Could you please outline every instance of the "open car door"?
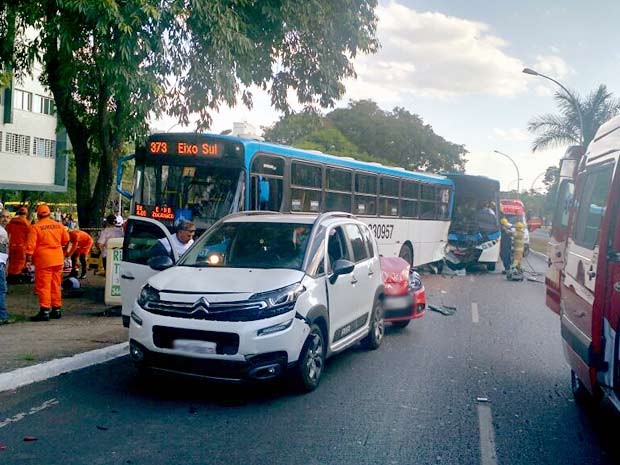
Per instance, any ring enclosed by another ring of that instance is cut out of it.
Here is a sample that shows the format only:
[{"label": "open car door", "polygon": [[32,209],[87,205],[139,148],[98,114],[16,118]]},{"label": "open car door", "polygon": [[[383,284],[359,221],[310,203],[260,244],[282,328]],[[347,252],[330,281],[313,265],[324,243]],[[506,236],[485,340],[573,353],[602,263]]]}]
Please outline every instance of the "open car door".
[{"label": "open car door", "polygon": [[[152,257],[161,255],[162,251],[166,249],[171,250],[168,254],[175,264],[178,258],[174,249],[171,245],[171,234],[164,225],[157,221],[152,219],[131,216],[127,223],[123,246],[123,256],[120,268],[120,277],[123,326],[128,327],[132,309],[141,289],[148,279],[159,271],[150,268],[148,262]],[[162,247],[167,242],[168,247]]]}]

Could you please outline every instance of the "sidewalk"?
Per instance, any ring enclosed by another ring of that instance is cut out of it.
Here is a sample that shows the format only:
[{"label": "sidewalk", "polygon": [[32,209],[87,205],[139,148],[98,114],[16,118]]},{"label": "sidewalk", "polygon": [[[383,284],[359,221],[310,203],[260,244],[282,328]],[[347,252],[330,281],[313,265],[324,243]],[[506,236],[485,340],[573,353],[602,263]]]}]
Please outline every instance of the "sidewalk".
[{"label": "sidewalk", "polygon": [[7,297],[7,306],[11,317],[17,319],[14,323],[0,327],[0,374],[24,367],[105,347],[127,341],[127,331],[122,325],[120,314],[120,307],[111,308],[103,304],[104,278],[90,274],[81,283],[85,292],[83,297],[63,299],[63,315],[61,319],[48,322],[29,322],[28,317],[37,313],[38,309],[37,297],[33,294],[34,284],[11,285]]}]

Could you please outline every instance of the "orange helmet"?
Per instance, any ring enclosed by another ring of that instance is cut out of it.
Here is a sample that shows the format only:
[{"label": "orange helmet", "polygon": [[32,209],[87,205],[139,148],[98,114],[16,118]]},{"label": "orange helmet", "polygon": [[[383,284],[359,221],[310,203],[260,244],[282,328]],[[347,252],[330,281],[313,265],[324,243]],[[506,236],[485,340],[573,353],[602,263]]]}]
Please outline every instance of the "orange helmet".
[{"label": "orange helmet", "polygon": [[46,217],[50,215],[51,213],[49,206],[48,206],[44,204],[43,205],[39,205],[37,209],[37,216],[42,217]]}]

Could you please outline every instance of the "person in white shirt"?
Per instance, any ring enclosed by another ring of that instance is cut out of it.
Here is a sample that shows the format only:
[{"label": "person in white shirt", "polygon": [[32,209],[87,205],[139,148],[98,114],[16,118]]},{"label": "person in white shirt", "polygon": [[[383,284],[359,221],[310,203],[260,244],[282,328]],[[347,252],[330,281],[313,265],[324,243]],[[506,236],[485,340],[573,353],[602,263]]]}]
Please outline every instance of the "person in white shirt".
[{"label": "person in white shirt", "polygon": [[124,235],[122,227],[122,222],[120,226],[116,224],[116,215],[111,214],[106,217],[106,227],[102,231],[97,241],[97,246],[102,253],[103,262],[104,270],[106,266],[107,248],[107,243],[109,239],[116,238],[122,238]]},{"label": "person in white shirt", "polygon": [[151,249],[151,257],[160,256],[171,256],[173,247],[176,252],[177,256],[180,257],[185,253],[194,242],[193,238],[196,232],[195,223],[187,221],[182,221],[179,226],[179,228],[175,234],[171,238],[172,245],[167,238],[160,239]]},{"label": "person in white shirt", "polygon": [[10,215],[9,211],[5,209],[0,211],[0,325],[7,324],[9,321],[9,316],[7,311],[5,302],[6,300],[7,284],[6,279],[6,272],[8,257],[9,239],[8,234],[4,228],[8,223],[10,219]]}]

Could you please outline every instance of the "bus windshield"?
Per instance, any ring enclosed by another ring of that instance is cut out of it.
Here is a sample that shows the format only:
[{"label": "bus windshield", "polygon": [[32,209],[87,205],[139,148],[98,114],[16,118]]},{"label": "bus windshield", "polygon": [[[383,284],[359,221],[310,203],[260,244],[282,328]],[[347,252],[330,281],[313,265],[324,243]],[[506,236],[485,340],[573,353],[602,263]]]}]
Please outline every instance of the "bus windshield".
[{"label": "bus windshield", "polygon": [[148,211],[151,217],[177,224],[182,220],[193,221],[198,229],[205,229],[224,216],[232,212],[242,199],[244,173],[241,169],[210,166],[191,166],[158,164],[144,166],[142,178],[138,183],[139,189],[136,193],[136,214],[145,217]]}]

